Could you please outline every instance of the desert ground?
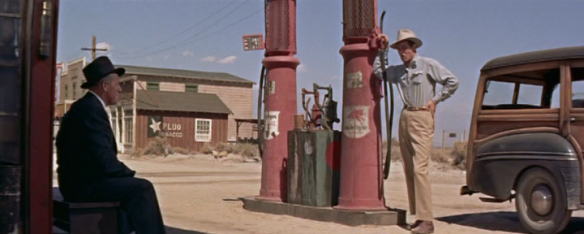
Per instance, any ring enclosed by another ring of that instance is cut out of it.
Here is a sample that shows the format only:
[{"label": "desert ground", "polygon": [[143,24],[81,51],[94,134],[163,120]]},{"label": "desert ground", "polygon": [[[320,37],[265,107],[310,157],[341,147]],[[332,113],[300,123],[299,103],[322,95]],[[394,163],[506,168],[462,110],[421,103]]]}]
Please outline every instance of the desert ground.
[{"label": "desert ground", "polygon": [[[261,162],[230,155],[219,160],[205,154],[188,155],[174,154],[164,157],[144,157],[136,158],[129,155],[120,155],[120,159],[130,167],[138,172],[137,176],[146,178],[153,182],[157,192],[168,234],[229,233],[373,233],[410,233],[403,228],[398,226],[348,226],[340,224],[307,220],[284,215],[275,215],[248,211],[242,208],[243,203],[237,198],[260,194]],[[436,233],[525,233],[514,210],[514,203],[484,203],[479,200],[480,194],[469,196],[458,196],[459,189],[465,182],[465,171],[434,163],[432,167],[431,174]],[[407,209],[407,198],[402,166],[397,162],[392,164],[390,177],[384,184],[386,202],[389,207]],[[573,212],[573,217],[564,233],[584,233],[584,211]],[[408,214],[407,219],[411,224],[416,218]]]}]

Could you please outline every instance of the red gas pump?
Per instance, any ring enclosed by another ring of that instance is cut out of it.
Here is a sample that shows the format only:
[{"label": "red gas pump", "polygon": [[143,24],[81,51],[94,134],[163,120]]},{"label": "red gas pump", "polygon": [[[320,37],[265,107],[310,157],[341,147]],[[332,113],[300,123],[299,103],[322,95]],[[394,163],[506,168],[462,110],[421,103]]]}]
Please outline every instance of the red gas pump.
[{"label": "red gas pump", "polygon": [[299,60],[293,56],[296,52],[296,0],[266,0],[266,47],[265,58],[262,62],[266,69],[266,81],[264,93],[265,110],[264,115],[263,142],[264,147],[262,162],[262,175],[260,195],[256,199],[271,201],[286,201],[287,193],[287,169],[288,141],[287,132],[294,128],[294,117],[297,108],[296,89],[296,68],[299,64]]},{"label": "red gas pump", "polygon": [[58,0],[2,0],[0,4],[0,233],[50,233],[52,229],[52,140],[55,75],[56,68],[55,63],[57,24]]},{"label": "red gas pump", "polygon": [[345,45],[339,50],[344,58],[344,64],[342,126],[341,167],[339,203],[335,208],[350,210],[386,210],[385,203],[383,196],[383,182],[381,169],[382,141],[380,118],[380,100],[381,96],[380,89],[381,82],[372,72],[372,65],[378,50],[377,37],[380,33],[377,23],[377,0],[343,0],[343,17],[344,33],[343,38]]}]

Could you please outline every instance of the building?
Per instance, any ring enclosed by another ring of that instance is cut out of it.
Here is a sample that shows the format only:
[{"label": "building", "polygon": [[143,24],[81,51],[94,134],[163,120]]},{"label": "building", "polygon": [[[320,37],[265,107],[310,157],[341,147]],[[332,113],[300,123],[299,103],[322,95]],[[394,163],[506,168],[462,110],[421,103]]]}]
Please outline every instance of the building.
[{"label": "building", "polygon": [[[254,138],[257,134],[253,129],[254,125],[250,123],[245,123],[238,127],[235,119],[251,119],[253,104],[253,82],[248,80],[228,73],[199,71],[120,65],[126,69],[126,73],[120,80],[122,91],[117,106],[110,106],[112,125],[121,152],[130,152],[134,150],[143,148],[155,137],[166,137],[171,146],[194,150],[198,150],[207,143],[214,144],[222,142],[235,142],[238,138]],[[62,73],[60,99],[56,109],[56,117],[65,112],[70,104],[69,98],[77,99],[83,96],[85,91],[79,87],[85,81],[81,70],[85,65],[85,59],[79,59],[65,66]]]},{"label": "building", "polygon": [[76,100],[80,98],[85,94],[85,90],[80,87],[85,81],[85,79],[82,71],[83,67],[87,64],[86,57],[81,58],[68,63],[62,63],[60,69],[59,87],[58,92],[59,92],[58,97],[55,108],[55,115],[56,119],[60,119],[68,110],[71,104]]}]

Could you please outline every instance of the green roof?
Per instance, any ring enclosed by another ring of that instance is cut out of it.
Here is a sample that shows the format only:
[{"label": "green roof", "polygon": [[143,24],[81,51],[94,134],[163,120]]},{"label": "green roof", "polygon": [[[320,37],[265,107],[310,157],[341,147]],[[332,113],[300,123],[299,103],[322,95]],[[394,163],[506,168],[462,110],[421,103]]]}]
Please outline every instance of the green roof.
[{"label": "green roof", "polygon": [[204,80],[219,81],[233,82],[242,83],[247,83],[254,84],[255,82],[227,73],[219,72],[198,71],[192,70],[170,69],[166,68],[146,67],[141,66],[121,65],[116,65],[115,68],[122,67],[126,69],[126,74],[133,75],[147,75],[165,77],[170,77],[183,78]]},{"label": "green roof", "polygon": [[221,101],[217,95],[205,93],[185,92],[156,91],[152,90],[146,91],[142,90],[137,90],[137,109],[142,110],[171,111],[193,112],[204,113],[227,114],[232,114],[232,111]]},{"label": "green roof", "polygon": [[491,60],[484,65],[481,70],[483,71],[502,67],[518,65],[536,62],[541,62],[558,60],[573,59],[580,59],[584,58],[584,46],[577,47],[568,47],[545,50],[536,51],[511,55],[507,56],[499,57]]}]

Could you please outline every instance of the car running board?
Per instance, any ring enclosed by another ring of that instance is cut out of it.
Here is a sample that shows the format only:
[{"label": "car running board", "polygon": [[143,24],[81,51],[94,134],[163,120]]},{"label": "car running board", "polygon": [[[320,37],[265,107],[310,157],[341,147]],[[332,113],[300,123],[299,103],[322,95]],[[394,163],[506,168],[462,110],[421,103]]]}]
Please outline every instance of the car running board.
[{"label": "car running board", "polygon": [[507,199],[501,199],[485,197],[479,197],[479,198],[482,202],[495,203],[500,203],[508,201],[511,202],[511,200],[516,196],[512,195]]}]

